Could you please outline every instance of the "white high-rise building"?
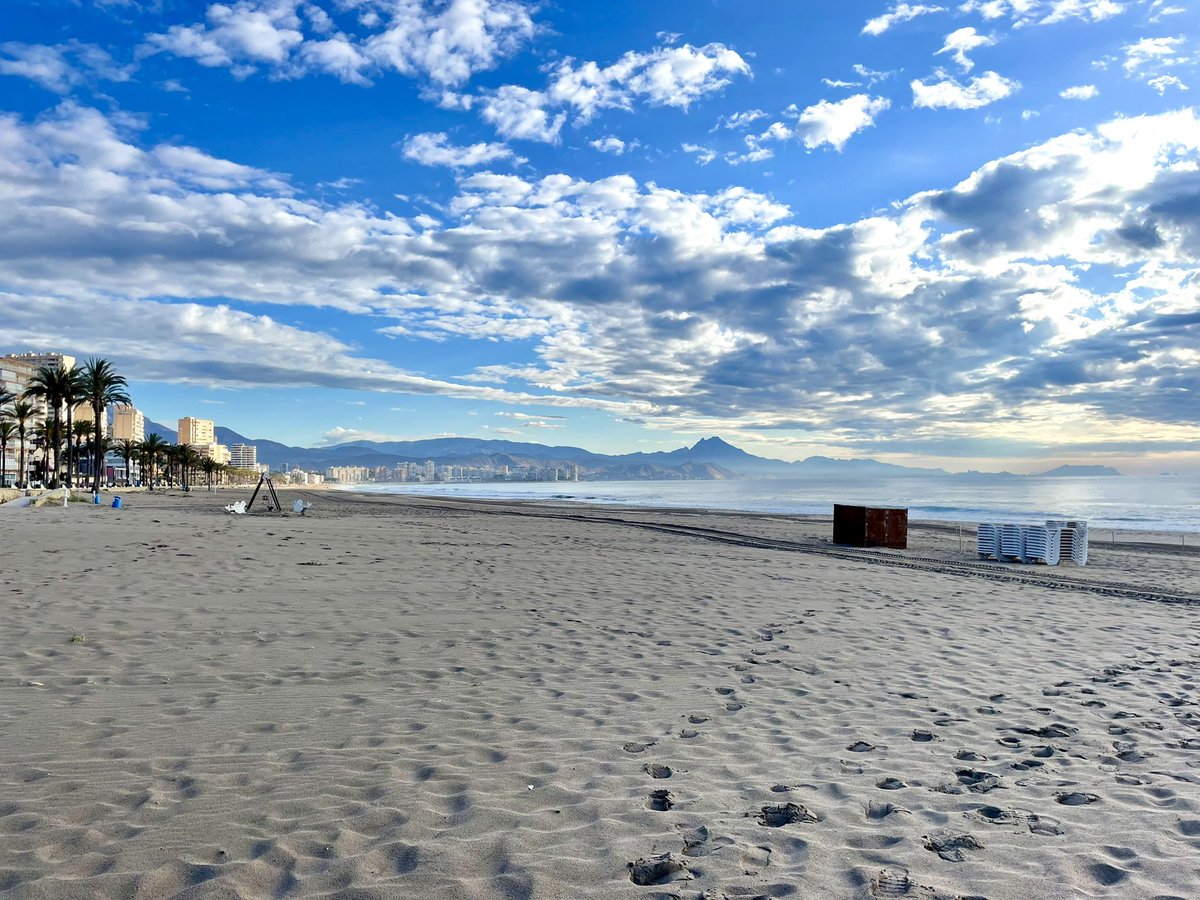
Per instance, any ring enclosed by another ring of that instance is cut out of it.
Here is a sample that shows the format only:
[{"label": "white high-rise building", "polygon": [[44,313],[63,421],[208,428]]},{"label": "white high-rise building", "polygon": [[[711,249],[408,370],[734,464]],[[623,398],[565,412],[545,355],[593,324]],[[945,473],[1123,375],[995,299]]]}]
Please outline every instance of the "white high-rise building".
[{"label": "white high-rise building", "polygon": [[229,449],[230,455],[230,465],[236,468],[256,469],[258,465],[257,460],[257,450],[256,445],[250,444],[235,443],[231,445]]}]

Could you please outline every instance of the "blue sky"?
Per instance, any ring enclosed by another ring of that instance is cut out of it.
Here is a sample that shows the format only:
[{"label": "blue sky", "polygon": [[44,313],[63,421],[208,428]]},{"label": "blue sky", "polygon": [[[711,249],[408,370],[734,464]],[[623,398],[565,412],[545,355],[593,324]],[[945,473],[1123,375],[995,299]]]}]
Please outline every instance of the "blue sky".
[{"label": "blue sky", "polygon": [[158,421],[205,414],[244,434],[311,446],[359,437],[411,438],[451,434],[577,445],[608,452],[673,447],[713,433],[761,454],[793,459],[821,452],[963,468],[1035,470],[1057,462],[1109,462],[1129,471],[1200,470],[1200,277],[1200,122],[1193,108],[1200,43],[1196,0],[970,0],[958,3],[524,3],[517,0],[9,0],[0,34],[0,332],[4,350],[47,349],[109,357],[129,376],[137,404]]}]

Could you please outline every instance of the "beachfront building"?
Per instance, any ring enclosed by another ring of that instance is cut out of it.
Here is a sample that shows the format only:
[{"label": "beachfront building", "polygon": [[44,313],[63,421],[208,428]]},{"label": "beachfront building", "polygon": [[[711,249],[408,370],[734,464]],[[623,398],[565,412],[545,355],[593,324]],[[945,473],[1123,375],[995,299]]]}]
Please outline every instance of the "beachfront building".
[{"label": "beachfront building", "polygon": [[294,484],[309,485],[316,485],[324,483],[326,477],[320,473],[312,472],[311,473],[300,469],[292,469],[284,475],[287,482]]},{"label": "beachfront building", "polygon": [[[82,404],[75,407],[72,413],[74,422],[77,423],[83,422],[89,425],[89,434],[94,434],[95,424],[95,417],[93,408],[88,404]],[[106,437],[111,437],[106,409],[101,412],[101,434]]]},{"label": "beachfront building", "polygon": [[113,441],[128,441],[141,444],[145,439],[145,420],[144,413],[132,406],[118,405],[113,407],[111,434]]},{"label": "beachfront building", "polygon": [[0,358],[0,388],[16,396],[20,396],[37,370],[36,366],[27,360],[24,355],[8,355]]},{"label": "beachfront building", "polygon": [[235,443],[229,446],[230,465],[236,468],[253,470],[258,468],[256,444]]},{"label": "beachfront building", "polygon": [[330,467],[325,473],[325,477],[330,480],[345,484],[354,483],[359,483],[368,480],[369,471],[366,467],[352,466],[339,466],[335,467]]},{"label": "beachfront building", "polygon": [[230,450],[226,446],[214,441],[209,442],[198,446],[193,444],[199,455],[203,458],[211,459],[220,464],[224,465],[229,463],[231,458]]},{"label": "beachfront building", "polygon": [[182,444],[188,444],[199,450],[203,447],[216,442],[214,421],[210,420],[191,417],[185,417],[178,420],[178,432],[177,443]]},{"label": "beachfront building", "polygon": [[[0,387],[17,397],[21,397],[40,368],[62,369],[74,369],[76,361],[74,357],[54,352],[26,352],[15,354],[8,354],[0,357]],[[30,441],[27,445],[27,473],[21,475],[16,471],[19,465],[19,453],[5,459],[5,471],[0,473],[0,484],[8,485],[20,481],[27,481],[32,473],[42,471],[44,476],[47,460],[45,450]],[[32,401],[40,418],[49,419],[53,413],[44,400],[33,397]]]}]

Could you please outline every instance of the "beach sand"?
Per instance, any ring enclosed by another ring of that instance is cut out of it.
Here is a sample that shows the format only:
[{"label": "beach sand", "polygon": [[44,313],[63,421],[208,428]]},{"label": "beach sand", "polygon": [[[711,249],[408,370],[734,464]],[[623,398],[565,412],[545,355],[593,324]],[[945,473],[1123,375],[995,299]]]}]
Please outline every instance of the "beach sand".
[{"label": "beach sand", "polygon": [[238,492],[128,496],[123,510],[79,504],[0,513],[0,897],[689,898],[1192,898],[1200,896],[1200,607],[1200,556],[1196,548],[1096,543],[1088,568],[977,565],[969,533],[959,554],[957,526],[913,527],[908,552],[863,552],[831,547],[828,521],[684,511],[595,509],[313,493],[309,516],[229,516],[219,508]]}]

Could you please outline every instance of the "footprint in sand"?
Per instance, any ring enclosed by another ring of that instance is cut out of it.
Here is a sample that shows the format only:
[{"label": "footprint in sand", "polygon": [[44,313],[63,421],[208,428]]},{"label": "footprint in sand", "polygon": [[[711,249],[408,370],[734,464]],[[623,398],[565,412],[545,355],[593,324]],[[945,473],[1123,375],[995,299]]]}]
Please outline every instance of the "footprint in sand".
[{"label": "footprint in sand", "polygon": [[911,734],[911,740],[915,742],[930,742],[935,740],[935,735],[929,731],[919,730],[914,730]]},{"label": "footprint in sand", "polygon": [[988,757],[978,752],[966,750],[960,750],[955,755],[955,759],[962,761],[986,761]]},{"label": "footprint in sand", "polygon": [[943,859],[954,862],[965,861],[964,850],[976,850],[983,849],[983,845],[970,834],[946,831],[941,831],[923,837],[923,845],[926,849],[936,853]]},{"label": "footprint in sand", "polygon": [[877,749],[876,746],[865,741],[860,740],[848,746],[846,749],[851,752],[859,753],[868,752]]},{"label": "footprint in sand", "polygon": [[761,826],[776,828],[798,823],[814,823],[818,821],[818,817],[804,806],[794,803],[765,805],[755,819]]},{"label": "footprint in sand", "polygon": [[897,790],[908,787],[907,783],[895,777],[887,777],[876,782],[876,787],[883,790]]},{"label": "footprint in sand", "polygon": [[736,842],[733,838],[725,836],[713,838],[708,827],[703,825],[694,826],[684,825],[676,825],[683,840],[683,855],[691,857],[704,857]]},{"label": "footprint in sand", "polygon": [[910,810],[891,803],[886,801],[880,801],[872,800],[865,806],[865,814],[867,819],[874,821],[882,821],[895,814],[910,814]]},{"label": "footprint in sand", "polygon": [[955,772],[958,782],[974,793],[986,793],[999,786],[999,777],[991,773],[980,770],[968,769],[960,769]]},{"label": "footprint in sand", "polygon": [[757,874],[769,866],[772,851],[768,847],[754,846],[743,849],[739,861],[744,874],[749,875]]},{"label": "footprint in sand", "polygon": [[651,792],[647,800],[646,805],[647,809],[663,812],[670,810],[674,804],[673,797],[669,790],[663,789],[659,789]]},{"label": "footprint in sand", "polygon": [[992,825],[1027,827],[1031,833],[1046,836],[1055,836],[1063,833],[1057,821],[1049,817],[1042,816],[1020,808],[1008,809],[992,806],[985,806],[967,815]]},{"label": "footprint in sand", "polygon": [[635,884],[641,886],[661,885],[677,880],[689,879],[686,863],[669,853],[659,855],[640,859],[628,864],[630,871],[630,880]]},{"label": "footprint in sand", "polygon": [[622,746],[625,752],[633,754],[641,753],[653,746],[655,742],[644,743],[636,742],[627,742]]},{"label": "footprint in sand", "polygon": [[666,765],[654,763],[647,763],[642,769],[653,778],[658,779],[670,778],[673,773],[671,768]]},{"label": "footprint in sand", "polygon": [[920,889],[918,885],[909,876],[907,870],[900,868],[885,868],[871,879],[869,890],[870,894],[873,898],[888,898],[905,897]]},{"label": "footprint in sand", "polygon": [[1100,797],[1094,794],[1083,792],[1060,792],[1054,793],[1055,800],[1060,804],[1070,806],[1078,806],[1087,805],[1099,801]]}]

